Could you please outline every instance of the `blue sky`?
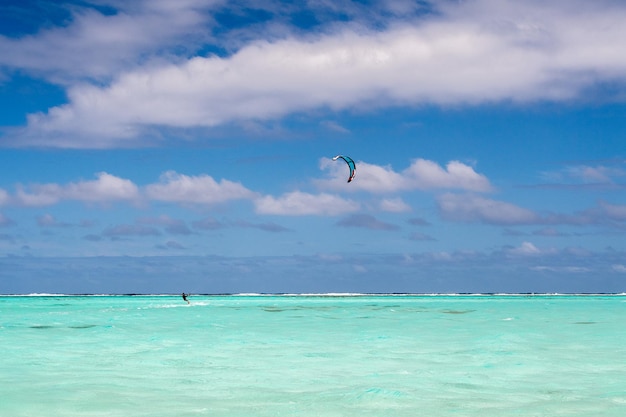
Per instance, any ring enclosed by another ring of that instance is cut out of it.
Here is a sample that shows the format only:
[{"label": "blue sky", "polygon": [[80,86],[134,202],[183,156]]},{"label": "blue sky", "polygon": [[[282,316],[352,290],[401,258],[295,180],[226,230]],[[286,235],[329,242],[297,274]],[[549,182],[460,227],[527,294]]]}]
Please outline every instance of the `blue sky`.
[{"label": "blue sky", "polygon": [[[90,0],[86,1],[4,1],[0,11],[0,293],[325,292],[626,292],[626,59],[620,39],[626,39],[626,5],[619,1],[345,1],[144,1]],[[350,155],[357,163],[356,180],[347,184],[347,165],[331,159],[338,154]]]}]

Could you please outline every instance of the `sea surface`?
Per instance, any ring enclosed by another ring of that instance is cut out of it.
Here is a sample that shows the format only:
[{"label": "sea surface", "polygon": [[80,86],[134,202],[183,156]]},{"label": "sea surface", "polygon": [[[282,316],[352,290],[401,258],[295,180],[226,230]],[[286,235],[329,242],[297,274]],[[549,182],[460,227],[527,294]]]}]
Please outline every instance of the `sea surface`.
[{"label": "sea surface", "polygon": [[0,296],[0,417],[142,416],[270,416],[345,417],[459,416],[470,417],[543,416],[626,417],[626,296],[268,296],[253,295],[189,296],[190,305],[177,296]]}]

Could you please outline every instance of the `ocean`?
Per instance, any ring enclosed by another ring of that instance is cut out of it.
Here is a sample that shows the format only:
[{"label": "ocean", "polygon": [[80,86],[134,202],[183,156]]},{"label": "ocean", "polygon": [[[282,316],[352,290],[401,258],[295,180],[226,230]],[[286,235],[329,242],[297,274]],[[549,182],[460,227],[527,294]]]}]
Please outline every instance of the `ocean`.
[{"label": "ocean", "polygon": [[190,305],[179,296],[47,296],[0,296],[0,416],[12,417],[133,416],[239,416],[376,417],[429,416],[497,417],[516,416],[626,416],[626,296],[560,296],[439,295],[265,296],[261,295],[189,296]]}]

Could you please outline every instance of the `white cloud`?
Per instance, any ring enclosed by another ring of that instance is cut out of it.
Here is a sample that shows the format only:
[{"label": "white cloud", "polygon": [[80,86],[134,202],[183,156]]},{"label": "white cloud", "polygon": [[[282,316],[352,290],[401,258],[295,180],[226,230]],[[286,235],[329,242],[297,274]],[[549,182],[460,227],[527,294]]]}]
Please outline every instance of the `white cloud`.
[{"label": "white cloud", "polygon": [[18,205],[27,206],[45,206],[55,204],[62,200],[73,200],[91,203],[106,203],[114,201],[133,201],[139,198],[139,192],[138,188],[132,181],[114,176],[105,172],[96,174],[98,180],[76,182],[65,185],[61,185],[52,183],[48,184],[34,184],[27,187],[18,186],[14,200]]},{"label": "white cloud", "polygon": [[63,198],[63,188],[57,184],[33,184],[26,189],[20,185],[18,185],[14,200],[12,199],[17,205],[26,206],[46,206],[58,203]]},{"label": "white cloud", "polygon": [[617,165],[623,163],[622,160],[612,161],[615,165],[600,165],[596,166],[580,165],[569,166],[557,171],[544,172],[543,177],[548,181],[559,183],[563,185],[583,184],[590,185],[613,185],[618,184],[618,179],[626,177],[626,171]]},{"label": "white cloud", "polygon": [[[464,222],[479,222],[497,225],[549,225],[545,228],[532,233],[536,235],[549,236],[567,236],[568,233],[560,232],[550,226],[559,225],[573,225],[580,226],[603,225],[612,225],[617,224],[619,228],[622,222],[626,220],[626,205],[616,205],[601,201],[597,206],[571,214],[555,213],[540,213],[507,202],[490,199],[471,194],[457,194],[447,193],[436,197],[439,213],[445,220]],[[506,233],[517,233],[510,230]]]},{"label": "white cloud", "polygon": [[617,170],[604,167],[597,167],[581,166],[572,172],[573,176],[581,178],[584,182],[591,183],[608,183],[612,182],[611,176],[621,173]]},{"label": "white cloud", "polygon": [[437,198],[438,207],[441,215],[444,219],[455,221],[472,222],[476,221],[491,224],[507,225],[524,224],[534,224],[542,221],[540,217],[532,211],[509,203],[486,198],[474,195],[446,193]]},{"label": "white cloud", "polygon": [[400,198],[392,198],[388,199],[384,199],[381,201],[379,206],[380,210],[390,212],[407,212],[411,211],[411,207]]},{"label": "white cloud", "polygon": [[625,273],[626,273],[626,266],[621,264],[614,264],[613,266],[612,264],[612,269],[614,272]]},{"label": "white cloud", "polygon": [[161,175],[159,183],[151,184],[145,187],[145,193],[148,198],[152,200],[173,202],[185,204],[213,204],[226,202],[231,200],[244,199],[252,199],[257,195],[239,183],[223,179],[219,182],[215,181],[212,177],[207,175],[189,176],[177,173],[173,171],[168,171]]},{"label": "white cloud", "polygon": [[85,181],[69,184],[65,189],[64,193],[66,198],[88,202],[102,202],[118,200],[132,201],[138,197],[138,188],[132,181],[114,176],[105,172],[101,172],[97,174],[98,179],[94,181]]},{"label": "white cloud", "polygon": [[414,183],[415,187],[421,189],[444,188],[453,188],[466,190],[483,192],[490,191],[492,188],[488,180],[484,175],[476,173],[473,168],[458,161],[451,161],[447,165],[445,170],[435,162],[422,159],[416,159],[404,173],[404,177],[409,181]]},{"label": "white cloud", "polygon": [[409,167],[400,172],[395,172],[390,166],[380,166],[366,163],[361,161],[357,161],[357,179],[346,186],[347,170],[345,164],[323,157],[320,161],[320,169],[330,170],[331,180],[319,180],[315,182],[320,188],[328,188],[342,190],[362,190],[379,193],[385,193],[403,190],[456,189],[483,192],[491,191],[492,187],[487,177],[474,171],[472,167],[457,161],[450,161],[445,168],[433,161],[422,159],[413,160]]},{"label": "white cloud", "polygon": [[0,36],[0,65],[16,68],[44,76],[56,82],[67,83],[71,82],[76,78],[91,78],[105,80],[144,61],[146,56],[165,55],[164,50],[171,49],[184,42],[189,42],[197,37],[202,24],[207,24],[198,10],[211,4],[200,0],[188,0],[175,2],[153,1],[119,2],[117,13],[105,15],[89,8],[72,7],[72,17],[70,23],[66,26],[44,29],[37,33],[16,39]]},{"label": "white cloud", "polygon": [[71,200],[89,203],[100,203],[104,204],[117,201],[138,202],[146,198],[150,200],[170,202],[184,204],[215,204],[237,199],[249,199],[256,198],[257,194],[249,190],[239,183],[226,180],[216,181],[208,175],[188,176],[170,170],[161,175],[159,182],[147,185],[142,190],[130,180],[117,177],[104,172],[96,174],[97,180],[73,182],[65,185],[53,183],[45,184],[32,184],[26,187],[18,184],[14,197],[8,196],[6,201],[21,206],[44,206],[53,205],[65,200]]},{"label": "white cloud", "polygon": [[542,252],[535,245],[530,242],[523,242],[519,247],[513,248],[508,250],[507,252],[512,255],[521,256],[529,256],[540,255]]},{"label": "white cloud", "polygon": [[348,184],[346,182],[349,175],[348,168],[342,160],[334,161],[329,158],[321,158],[319,167],[323,170],[329,170],[331,178],[326,180],[318,180],[314,181],[318,188],[324,189],[345,190],[364,190],[374,192],[392,192],[403,188],[404,183],[401,174],[395,172],[392,168],[369,164],[361,161],[356,161],[356,175],[355,180]]},{"label": "white cloud", "polygon": [[358,203],[333,195],[325,193],[317,194],[316,195],[298,191],[284,194],[277,198],[270,196],[265,196],[255,200],[256,211],[261,214],[286,215],[294,216],[311,215],[321,215],[334,216],[357,211],[360,207]]},{"label": "white cloud", "polygon": [[580,260],[581,255],[575,253],[569,250],[561,251],[555,248],[539,248],[531,242],[525,241],[516,247],[510,247],[504,248],[503,253],[506,258],[526,258],[543,257],[545,259],[549,258],[554,260],[563,262],[564,259],[569,258]]},{"label": "white cloud", "polygon": [[[475,0],[464,2],[439,3],[440,11],[415,22],[389,22],[381,32],[345,25],[343,29],[303,38],[289,37],[274,41],[260,39],[249,43],[228,57],[199,57],[166,65],[146,65],[140,69],[133,65],[107,85],[73,85],[68,91],[69,103],[29,116],[27,129],[19,134],[19,144],[77,147],[106,147],[117,146],[146,132],[147,128],[162,126],[178,128],[209,127],[231,122],[280,118],[294,112],[304,112],[320,108],[341,109],[427,103],[442,105],[464,103],[471,104],[502,101],[566,100],[575,99],[597,83],[626,81],[626,55],[617,39],[626,39],[626,8],[617,2],[560,2]],[[109,21],[101,16],[83,18],[96,28],[63,32],[59,40],[38,41],[37,47],[29,48],[26,40],[4,48],[5,52],[25,48],[30,52],[18,56],[36,58],[41,63],[19,62],[11,64],[20,67],[42,67],[58,51],[54,46],[70,51],[83,62],[93,57],[93,73],[98,74],[97,65],[106,65],[90,47],[107,41],[121,25],[126,36],[112,44],[123,49],[120,67],[151,44],[178,37],[184,24],[196,24],[198,18],[191,7],[173,12],[171,22],[163,12],[151,21],[148,13],[138,22],[122,14]],[[79,63],[73,58],[58,71],[69,71]],[[69,41],[82,38],[88,41]]]}]

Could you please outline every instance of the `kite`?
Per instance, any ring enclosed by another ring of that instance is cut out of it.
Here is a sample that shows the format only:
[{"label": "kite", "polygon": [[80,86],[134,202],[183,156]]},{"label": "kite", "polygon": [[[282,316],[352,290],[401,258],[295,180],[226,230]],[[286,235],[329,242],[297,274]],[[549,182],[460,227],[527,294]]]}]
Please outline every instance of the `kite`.
[{"label": "kite", "polygon": [[350,173],[347,183],[351,182],[354,178],[356,173],[356,167],[354,161],[349,157],[341,155],[338,155],[331,159],[333,159],[333,161],[337,161],[340,158],[344,160],[348,165],[350,169]]}]

